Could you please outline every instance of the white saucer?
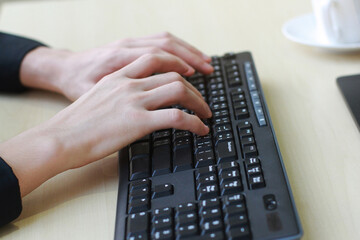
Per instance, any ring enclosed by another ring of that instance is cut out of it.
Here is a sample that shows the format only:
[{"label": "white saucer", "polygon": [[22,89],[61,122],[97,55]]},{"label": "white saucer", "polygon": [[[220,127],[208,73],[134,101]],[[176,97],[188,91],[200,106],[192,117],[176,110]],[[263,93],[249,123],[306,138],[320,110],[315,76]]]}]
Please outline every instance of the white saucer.
[{"label": "white saucer", "polygon": [[311,12],[310,14],[303,15],[290,20],[285,23],[282,28],[283,33],[288,39],[298,43],[310,46],[331,50],[341,51],[345,51],[360,50],[360,43],[326,43],[319,40],[315,31],[315,17]]}]

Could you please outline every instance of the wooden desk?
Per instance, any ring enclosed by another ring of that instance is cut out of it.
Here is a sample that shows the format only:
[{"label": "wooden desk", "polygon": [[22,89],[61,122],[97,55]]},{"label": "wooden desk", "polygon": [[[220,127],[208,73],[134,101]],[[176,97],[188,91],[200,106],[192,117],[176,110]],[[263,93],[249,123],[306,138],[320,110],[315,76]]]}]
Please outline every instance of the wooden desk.
[{"label": "wooden desk", "polygon": [[[253,54],[262,83],[304,230],[304,239],[360,239],[360,193],[359,189],[360,175],[360,135],[335,84],[336,76],[360,72],[360,53],[342,54],[329,53],[298,45],[285,39],[279,30],[286,20],[311,11],[310,1],[297,0],[292,1],[280,0],[259,1],[231,0],[185,0],[179,1],[157,0],[107,1],[94,0],[34,1],[6,1],[2,7],[0,17],[0,29],[37,38],[52,46],[77,50],[90,48],[124,37],[145,35],[166,30],[192,43],[207,53],[220,55],[229,51],[250,50]],[[23,199],[24,210],[19,219],[0,230],[0,238],[7,240],[14,239],[113,239],[118,180],[116,155],[83,168],[64,173],[52,179]],[[49,93],[35,91],[16,96],[0,95],[0,142],[47,119],[70,103],[62,97]]]}]

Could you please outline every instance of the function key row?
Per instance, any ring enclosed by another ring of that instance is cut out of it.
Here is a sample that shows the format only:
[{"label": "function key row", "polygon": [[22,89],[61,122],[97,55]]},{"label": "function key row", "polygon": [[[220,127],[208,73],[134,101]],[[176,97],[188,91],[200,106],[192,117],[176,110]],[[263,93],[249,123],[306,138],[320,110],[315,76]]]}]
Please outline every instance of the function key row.
[{"label": "function key row", "polygon": [[152,213],[146,212],[142,212],[129,215],[127,219],[126,232],[126,239],[130,240],[143,239],[196,239],[224,239],[226,235],[230,239],[250,239],[251,236],[248,219],[245,199],[243,195],[239,194],[225,196],[222,201],[216,198],[200,201],[198,204],[194,203],[188,203],[180,204],[175,208],[171,208],[167,207],[159,209],[155,209]]}]

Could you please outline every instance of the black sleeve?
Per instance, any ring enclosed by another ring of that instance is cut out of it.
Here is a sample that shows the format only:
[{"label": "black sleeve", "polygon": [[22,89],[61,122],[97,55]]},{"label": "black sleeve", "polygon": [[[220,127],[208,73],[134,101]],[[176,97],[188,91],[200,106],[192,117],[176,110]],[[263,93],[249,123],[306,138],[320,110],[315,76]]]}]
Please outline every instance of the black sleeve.
[{"label": "black sleeve", "polygon": [[0,32],[0,91],[13,92],[20,92],[26,89],[20,82],[20,66],[23,59],[27,53],[35,48],[41,46],[45,46],[42,43],[29,39]]},{"label": "black sleeve", "polygon": [[22,210],[22,206],[20,190],[19,184],[17,178],[13,172],[10,166],[0,157],[0,227],[8,223],[17,218],[20,214]]}]

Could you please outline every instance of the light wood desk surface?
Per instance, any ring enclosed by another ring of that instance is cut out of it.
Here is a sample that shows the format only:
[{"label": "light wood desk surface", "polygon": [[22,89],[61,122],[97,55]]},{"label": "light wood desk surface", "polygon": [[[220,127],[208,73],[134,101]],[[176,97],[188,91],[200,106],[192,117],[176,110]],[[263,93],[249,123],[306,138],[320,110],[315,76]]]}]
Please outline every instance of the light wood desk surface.
[{"label": "light wood desk surface", "polygon": [[[298,45],[285,39],[281,33],[281,25],[289,19],[311,11],[310,0],[225,0],[183,0],[179,1],[159,0],[133,0],[129,1],[85,0],[29,1],[10,1],[3,3],[0,15],[0,30],[20,34],[39,39],[51,46],[76,50],[86,49],[126,37],[141,36],[162,31],[169,31],[186,40],[210,55],[234,51],[250,50],[253,54],[266,97],[304,231],[304,239],[360,239],[360,135],[346,107],[335,82],[336,76],[360,73],[360,53],[334,54]],[[23,212],[19,219],[0,230],[0,239],[34,239],[113,239],[118,180],[116,155],[82,168],[66,172],[52,179],[23,199]],[[19,95],[0,95],[0,142],[5,140],[49,118],[70,103],[62,97],[51,93],[34,91]]]}]

